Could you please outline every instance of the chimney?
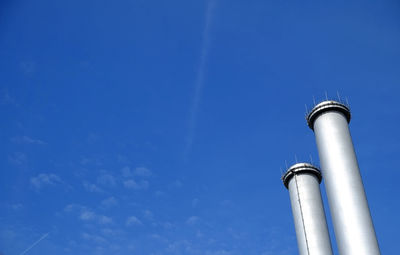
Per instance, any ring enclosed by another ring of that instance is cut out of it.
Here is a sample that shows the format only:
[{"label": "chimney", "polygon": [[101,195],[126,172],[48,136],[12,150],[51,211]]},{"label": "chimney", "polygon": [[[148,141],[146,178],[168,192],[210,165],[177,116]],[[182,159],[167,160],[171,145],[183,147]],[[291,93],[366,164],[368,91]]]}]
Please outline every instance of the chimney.
[{"label": "chimney", "polygon": [[348,106],[339,102],[327,100],[316,105],[306,117],[308,125],[315,133],[322,173],[324,180],[336,238],[340,255],[379,255],[380,252],[367,200],[348,125],[351,115]]},{"label": "chimney", "polygon": [[300,255],[333,255],[332,251],[330,239],[319,186],[322,178],[319,170],[313,165],[306,163],[297,163],[289,168],[282,177],[283,182],[285,186],[289,191],[291,204],[294,220],[297,239],[299,252]]}]

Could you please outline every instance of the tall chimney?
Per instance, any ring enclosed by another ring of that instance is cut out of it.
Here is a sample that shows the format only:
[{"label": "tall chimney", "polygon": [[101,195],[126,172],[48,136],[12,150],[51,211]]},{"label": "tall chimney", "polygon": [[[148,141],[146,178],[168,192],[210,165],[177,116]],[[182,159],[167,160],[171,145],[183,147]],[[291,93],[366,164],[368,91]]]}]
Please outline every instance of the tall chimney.
[{"label": "tall chimney", "polygon": [[308,125],[315,133],[322,173],[324,177],[328,200],[333,222],[335,234],[340,255],[379,255],[380,252],[361,177],[350,133],[348,126],[351,116],[349,108],[344,104],[334,101],[324,101],[315,106],[307,116]]},{"label": "tall chimney", "polygon": [[299,252],[300,255],[319,255],[333,255],[332,251],[330,239],[320,191],[321,173],[315,166],[307,163],[298,163],[289,168],[282,178],[285,187],[289,190],[290,198],[294,220],[297,239]]}]

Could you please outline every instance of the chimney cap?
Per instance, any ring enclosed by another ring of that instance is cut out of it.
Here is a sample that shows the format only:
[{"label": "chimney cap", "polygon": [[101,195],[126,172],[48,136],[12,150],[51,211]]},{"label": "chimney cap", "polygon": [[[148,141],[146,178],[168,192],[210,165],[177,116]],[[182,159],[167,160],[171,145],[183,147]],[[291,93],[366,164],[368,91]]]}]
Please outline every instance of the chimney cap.
[{"label": "chimney cap", "polygon": [[338,111],[344,114],[348,122],[350,122],[351,116],[350,110],[348,106],[342,103],[336,101],[330,100],[326,100],[314,106],[312,110],[307,114],[306,118],[308,126],[313,130],[314,126],[313,127],[315,119],[321,114],[321,113],[329,111]]},{"label": "chimney cap", "polygon": [[320,184],[322,180],[322,176],[320,170],[315,166],[309,163],[296,163],[290,167],[282,177],[282,181],[283,181],[285,187],[288,188],[288,185],[291,178],[295,175],[303,173],[311,173],[315,175],[318,179],[318,180]]}]

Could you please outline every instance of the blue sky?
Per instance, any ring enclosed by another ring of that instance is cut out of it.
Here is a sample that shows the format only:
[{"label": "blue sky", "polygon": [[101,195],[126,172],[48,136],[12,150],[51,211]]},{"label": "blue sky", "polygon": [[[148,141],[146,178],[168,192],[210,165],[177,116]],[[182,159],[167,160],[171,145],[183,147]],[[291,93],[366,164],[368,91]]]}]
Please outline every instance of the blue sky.
[{"label": "blue sky", "polygon": [[5,1],[0,2],[0,115],[0,158],[0,251],[1,255],[40,254],[100,254],[271,255],[298,254],[288,194],[280,179],[280,168],[295,162],[294,155],[301,161],[309,160],[309,154],[318,162],[314,137],[304,118],[306,103],[311,108],[314,96],[318,102],[326,96],[336,98],[337,91],[349,100],[353,116],[350,126],[382,254],[397,254],[400,201],[397,197],[399,173],[400,67],[400,4],[396,1],[337,1],[323,4],[318,1],[232,1],[220,0],[198,1],[124,1],[50,1]]}]

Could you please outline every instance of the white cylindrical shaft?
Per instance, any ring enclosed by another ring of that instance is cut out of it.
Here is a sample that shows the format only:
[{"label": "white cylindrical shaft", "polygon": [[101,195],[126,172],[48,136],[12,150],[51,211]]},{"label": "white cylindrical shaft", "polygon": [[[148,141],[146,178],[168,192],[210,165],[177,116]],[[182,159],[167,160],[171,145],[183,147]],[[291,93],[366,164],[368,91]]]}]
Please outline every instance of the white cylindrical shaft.
[{"label": "white cylindrical shaft", "polygon": [[321,177],[319,171],[314,167],[310,168],[311,165],[302,163],[294,165],[290,168],[284,178],[285,185],[288,187],[293,215],[297,239],[299,252],[300,255],[311,255],[315,254],[332,255],[332,249],[321,196],[319,183]]},{"label": "white cylindrical shaft", "polygon": [[[311,121],[311,126],[314,130],[321,165],[321,169],[324,180],[335,232],[338,247],[340,255],[379,255],[380,253],[378,244],[373,224],[356,157],[348,125],[350,114],[347,107],[343,108],[338,102],[326,101],[316,106]],[[325,104],[325,108],[320,107]],[[323,110],[318,111],[318,107]]]}]

